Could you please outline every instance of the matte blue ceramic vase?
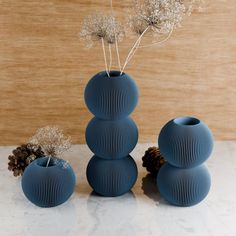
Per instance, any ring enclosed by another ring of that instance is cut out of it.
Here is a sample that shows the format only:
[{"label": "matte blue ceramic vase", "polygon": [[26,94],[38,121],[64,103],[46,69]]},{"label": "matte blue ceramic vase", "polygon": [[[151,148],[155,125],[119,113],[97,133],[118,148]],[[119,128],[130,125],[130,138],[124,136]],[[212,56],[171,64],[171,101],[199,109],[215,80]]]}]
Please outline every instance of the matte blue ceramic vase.
[{"label": "matte blue ceramic vase", "polygon": [[157,177],[157,185],[162,196],[169,202],[175,205],[182,206],[191,206],[197,204],[205,198],[209,191],[211,182],[209,173],[206,167],[202,163],[207,160],[211,153],[213,148],[213,136],[208,126],[198,119],[193,117],[179,117],[168,122],[161,130],[158,140],[160,151],[168,163],[163,166],[160,170]]},{"label": "matte blue ceramic vase", "polygon": [[138,137],[138,132],[135,122],[130,118],[129,117],[119,120],[104,120],[96,118],[93,118],[89,123],[86,130],[86,141],[89,147],[92,151],[94,153],[98,156],[102,158],[109,159],[119,159],[124,157],[128,154],[133,150],[137,143]]},{"label": "matte blue ceramic vase", "polygon": [[178,167],[184,168],[188,168],[197,166],[203,163],[210,155],[212,151],[213,147],[213,137],[211,132],[207,125],[198,119],[193,117],[179,117],[168,122],[162,129],[159,136],[158,143],[161,152],[167,161],[171,164]]},{"label": "matte blue ceramic vase", "polygon": [[138,100],[138,89],[133,79],[128,75],[124,73],[121,76],[119,71],[111,71],[110,74],[111,77],[108,77],[106,72],[101,72],[92,77],[92,78],[88,83],[86,87],[84,96],[86,104],[89,110],[93,113],[95,117],[102,119],[111,120],[115,120],[124,118],[128,116],[135,108],[137,104]]},{"label": "matte blue ceramic vase", "polygon": [[132,188],[136,181],[137,177],[137,167],[135,162],[131,156],[128,156],[121,159],[111,160],[103,159],[96,156],[93,156],[88,165],[87,170],[87,178],[89,183],[93,188],[95,192],[101,195],[108,197],[112,197],[119,196],[127,192]]},{"label": "matte blue ceramic vase", "polygon": [[87,168],[87,178],[90,185],[98,194],[108,197],[112,197],[121,195],[129,191],[137,180],[137,168],[135,162],[129,155],[136,145],[138,140],[138,130],[133,120],[127,116],[134,110],[134,109],[138,101],[138,89],[131,77],[124,73],[121,76],[119,71],[111,71],[109,78],[106,72],[101,72],[95,75],[88,83],[85,89],[84,97],[88,108],[95,116],[89,123],[86,130],[85,138],[88,146],[95,155],[90,161]]},{"label": "matte blue ceramic vase", "polygon": [[207,195],[209,191],[211,183],[210,175],[206,167],[203,165],[198,166],[193,168],[183,169],[173,166],[167,163],[160,170],[158,174],[157,182],[159,190],[161,194],[166,200],[172,204],[180,206],[191,206],[196,204],[203,200]]},{"label": "matte blue ceramic vase", "polygon": [[35,160],[26,168],[22,177],[22,189],[26,197],[34,204],[40,207],[53,207],[61,204],[68,200],[74,191],[76,180],[74,172],[70,165],[63,160],[52,157],[49,164],[47,168],[46,165],[49,157],[44,157]]}]

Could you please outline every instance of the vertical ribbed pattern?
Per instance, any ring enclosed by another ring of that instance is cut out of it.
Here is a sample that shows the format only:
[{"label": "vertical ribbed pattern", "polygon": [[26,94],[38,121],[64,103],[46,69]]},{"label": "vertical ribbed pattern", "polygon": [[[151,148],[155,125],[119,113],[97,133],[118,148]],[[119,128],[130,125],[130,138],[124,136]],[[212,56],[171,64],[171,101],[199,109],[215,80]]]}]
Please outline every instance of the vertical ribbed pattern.
[{"label": "vertical ribbed pattern", "polygon": [[94,156],[90,161],[87,168],[87,177],[89,184],[93,187],[94,191],[104,196],[110,196],[108,197],[118,196],[123,194],[127,192],[132,188],[136,181],[137,177],[137,167],[132,157],[128,156],[124,158],[116,160],[107,160]]},{"label": "vertical ribbed pattern", "polygon": [[202,122],[196,125],[185,126],[176,124],[173,119],[162,128],[158,140],[159,147],[163,155],[168,162],[173,165],[181,168],[189,168],[197,166],[203,163],[210,155],[212,151],[213,147],[213,137],[211,132],[209,128]]},{"label": "vertical ribbed pattern", "polygon": [[84,96],[86,104],[89,109],[97,118],[109,120],[115,120],[124,118],[130,114],[134,109],[138,101],[138,91],[137,87],[135,83],[127,74],[110,78],[107,77],[106,73],[102,72],[94,76],[88,83],[86,87]]},{"label": "vertical ribbed pattern", "polygon": [[207,195],[209,191],[210,187],[210,176],[208,171],[206,167],[202,165],[192,168],[187,169],[183,169],[172,166],[169,164],[165,164],[160,170],[157,178],[157,182],[158,188],[161,194],[166,200],[175,205],[182,206],[191,206],[196,204],[203,200]]},{"label": "vertical ribbed pattern", "polygon": [[138,138],[138,130],[135,124],[131,118],[126,118],[119,120],[112,121],[93,118],[89,123],[86,130],[86,141],[89,147],[93,153],[100,157],[107,159],[118,159],[128,155],[134,148],[136,146]]},{"label": "vertical ribbed pattern", "polygon": [[169,163],[165,164],[161,169],[157,177],[157,182],[160,193],[166,200],[175,205],[182,206],[191,206],[196,204],[203,200],[209,192],[210,186],[210,176],[207,169],[204,165],[200,165],[209,157],[213,147],[213,140],[211,132],[207,126],[202,122],[195,118],[187,117],[177,118],[178,121],[182,120],[187,120],[190,125],[186,125],[175,123],[173,119],[163,127],[160,133],[158,140],[159,147],[162,154]]},{"label": "vertical ribbed pattern", "polygon": [[130,190],[136,181],[137,177],[137,168],[135,162],[129,155],[136,145],[138,140],[138,130],[133,120],[127,116],[134,110],[138,100],[138,91],[136,86],[132,79],[127,75],[119,76],[119,72],[111,72],[111,74],[115,74],[118,76],[108,78],[105,71],[94,76],[89,82],[85,90],[85,101],[88,108],[95,116],[89,123],[86,129],[86,141],[90,149],[95,155],[89,162],[87,169],[87,179],[92,188],[98,193],[104,196],[111,197],[122,195]]},{"label": "vertical ribbed pattern", "polygon": [[75,184],[75,176],[73,170],[69,165],[66,169],[62,169],[61,167],[57,166],[48,167],[48,168],[37,165],[39,159],[37,159],[29,165],[26,169],[22,177],[22,188],[25,195],[31,202],[38,206],[43,207],[51,207],[56,206],[63,203],[70,197],[74,190]]}]

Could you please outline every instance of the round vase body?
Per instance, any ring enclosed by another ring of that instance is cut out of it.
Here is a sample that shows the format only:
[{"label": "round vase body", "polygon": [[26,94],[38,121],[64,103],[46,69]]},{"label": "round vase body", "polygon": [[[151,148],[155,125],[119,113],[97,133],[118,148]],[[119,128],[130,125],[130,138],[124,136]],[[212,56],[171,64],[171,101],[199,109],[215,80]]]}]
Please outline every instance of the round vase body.
[{"label": "round vase body", "polygon": [[85,89],[85,93],[84,95],[86,104],[89,109],[97,118],[109,120],[115,120],[124,118],[130,114],[134,109],[138,101],[138,89],[133,79],[129,75],[125,74],[120,75],[119,70],[110,72],[111,77],[108,77],[107,72],[101,72],[92,77],[92,78],[88,83]]},{"label": "round vase body", "polygon": [[179,206],[191,206],[196,204],[203,200],[207,195],[210,189],[211,182],[210,175],[206,167],[202,165],[193,168],[185,169],[181,169],[170,165],[170,164],[166,163],[160,170],[157,177],[157,185],[161,195],[170,203]]},{"label": "round vase body", "polygon": [[87,178],[90,185],[94,190],[98,194],[108,197],[112,197],[119,196],[127,192],[132,188],[135,183],[137,179],[137,167],[131,155],[121,159],[111,160],[103,159],[96,156],[93,156],[89,162],[87,169]]},{"label": "round vase body", "polygon": [[25,195],[31,202],[40,207],[53,207],[61,204],[68,200],[75,188],[76,180],[74,172],[70,165],[63,160],[55,158],[51,158],[48,168],[46,165],[49,157],[44,157],[35,160],[26,168],[22,177],[22,189]]},{"label": "round vase body", "polygon": [[210,155],[212,151],[213,147],[213,137],[211,132],[207,125],[202,122],[196,118],[190,117],[179,117],[168,122],[162,129],[159,136],[158,140],[158,144],[161,152],[165,158],[171,165],[182,168],[191,168],[199,165],[206,161]]},{"label": "round vase body", "polygon": [[137,143],[138,139],[138,130],[135,123],[132,119],[128,117],[120,120],[102,120],[95,117],[89,123],[86,130],[86,141],[91,151],[101,158],[110,159],[119,159],[125,157],[133,150]]}]

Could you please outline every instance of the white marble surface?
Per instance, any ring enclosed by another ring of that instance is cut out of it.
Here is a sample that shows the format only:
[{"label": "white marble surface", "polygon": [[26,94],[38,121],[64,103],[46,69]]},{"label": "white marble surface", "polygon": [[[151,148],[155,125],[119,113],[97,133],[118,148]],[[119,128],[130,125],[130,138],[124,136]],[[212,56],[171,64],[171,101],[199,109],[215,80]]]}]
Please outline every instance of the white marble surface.
[{"label": "white marble surface", "polygon": [[136,184],[130,193],[120,197],[114,198],[105,198],[94,195],[86,180],[85,171],[88,161],[92,154],[85,145],[77,145],[73,147],[71,152],[66,155],[65,159],[69,160],[77,175],[77,185],[76,190],[70,199],[65,203],[57,207],[48,209],[36,207],[25,198],[22,192],[20,183],[21,179],[13,177],[12,173],[7,170],[7,158],[13,147],[0,147],[0,236],[44,236],[48,235],[55,236],[90,235],[95,236],[136,235],[175,236],[173,235],[184,236],[188,235],[197,236],[236,236],[236,142],[216,142],[213,154],[207,162],[209,168],[212,176],[212,185],[211,190],[208,196],[204,201],[197,205],[192,207],[186,208],[177,207],[169,205],[161,198],[156,189],[155,183],[147,175],[146,171],[141,165],[141,158],[144,152],[151,144],[146,144],[138,145],[132,154],[138,164],[139,174]]}]

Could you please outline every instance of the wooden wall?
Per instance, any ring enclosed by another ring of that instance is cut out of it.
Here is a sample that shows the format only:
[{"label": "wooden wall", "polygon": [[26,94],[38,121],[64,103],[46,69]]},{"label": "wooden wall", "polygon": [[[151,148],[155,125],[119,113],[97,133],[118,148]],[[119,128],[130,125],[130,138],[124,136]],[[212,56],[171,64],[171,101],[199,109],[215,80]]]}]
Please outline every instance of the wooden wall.
[{"label": "wooden wall", "polygon": [[[101,10],[109,11],[109,1],[99,0],[0,0],[0,145],[15,144],[26,142],[29,136],[33,134],[37,128],[47,125],[57,125],[64,129],[66,133],[71,135],[75,143],[84,143],[84,133],[87,123],[92,116],[85,107],[83,93],[86,83],[92,75],[104,69],[101,47],[97,46],[91,50],[86,50],[78,36],[83,18],[90,13]],[[138,107],[133,114],[133,118],[137,122],[140,132],[140,142],[155,142],[161,127],[169,120],[174,117],[184,115],[190,115],[198,117],[207,123],[213,131],[215,138],[219,140],[225,140],[236,139],[236,0],[205,0],[205,11],[201,13],[195,13],[184,21],[183,27],[175,31],[171,39],[164,45],[148,48],[140,49],[126,70],[137,82],[141,94]],[[132,1],[113,1],[115,9],[124,20]],[[134,39],[133,37],[121,44],[121,56],[123,60]]]}]

